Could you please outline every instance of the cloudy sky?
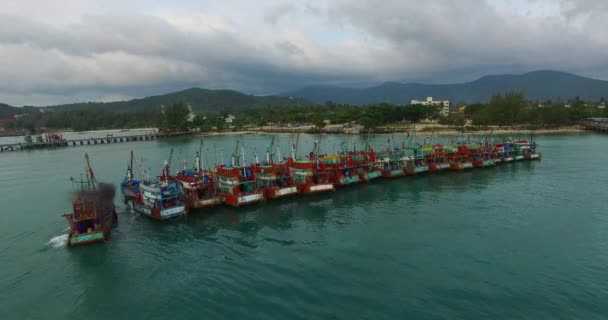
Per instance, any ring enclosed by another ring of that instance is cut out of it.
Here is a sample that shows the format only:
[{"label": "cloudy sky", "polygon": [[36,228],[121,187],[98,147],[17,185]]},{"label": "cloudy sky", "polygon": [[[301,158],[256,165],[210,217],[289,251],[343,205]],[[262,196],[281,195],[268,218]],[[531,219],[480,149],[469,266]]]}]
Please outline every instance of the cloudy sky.
[{"label": "cloudy sky", "polygon": [[608,80],[608,0],[381,0],[321,0],[317,1],[239,0],[210,1],[200,0],[52,0],[2,0],[0,7],[0,101],[16,105],[44,105],[81,101],[108,101],[158,94],[194,87],[234,89],[253,94],[271,94],[314,84],[333,84],[345,86],[364,86],[389,81],[413,81],[440,83],[472,80],[484,74],[517,73],[541,69],[555,69]]}]

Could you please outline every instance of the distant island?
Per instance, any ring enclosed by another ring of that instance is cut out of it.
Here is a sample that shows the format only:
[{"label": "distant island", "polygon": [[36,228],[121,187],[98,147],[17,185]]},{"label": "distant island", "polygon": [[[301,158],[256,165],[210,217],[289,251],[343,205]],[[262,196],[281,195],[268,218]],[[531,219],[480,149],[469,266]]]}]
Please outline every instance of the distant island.
[{"label": "distant island", "polygon": [[[39,107],[16,107],[0,103],[0,124],[4,133],[17,131],[28,132],[72,129],[78,131],[101,129],[116,129],[146,127],[156,127],[166,131],[194,130],[203,132],[218,131],[232,131],[256,127],[285,128],[289,126],[311,126],[317,130],[336,124],[368,129],[399,125],[404,123],[433,122],[453,127],[476,126],[525,126],[539,128],[570,125],[586,117],[608,117],[604,95],[608,95],[608,81],[596,80],[556,71],[537,71],[519,75],[506,75],[486,76],[469,83],[439,85],[388,83],[364,89],[343,88],[327,86],[314,86],[279,95],[257,96],[230,90],[211,90],[196,88],[134,100],[111,102],[89,102]],[[424,105],[426,97],[435,97],[441,104]]]}]

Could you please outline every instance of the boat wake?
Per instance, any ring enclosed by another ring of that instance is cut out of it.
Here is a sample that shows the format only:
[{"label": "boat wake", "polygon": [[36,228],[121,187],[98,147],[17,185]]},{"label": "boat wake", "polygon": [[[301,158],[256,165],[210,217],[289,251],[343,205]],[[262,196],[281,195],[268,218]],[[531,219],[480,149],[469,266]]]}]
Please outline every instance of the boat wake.
[{"label": "boat wake", "polygon": [[61,234],[63,235],[56,236],[50,239],[47,243],[47,245],[53,247],[53,248],[57,248],[64,247],[67,243],[68,238],[68,234]]}]

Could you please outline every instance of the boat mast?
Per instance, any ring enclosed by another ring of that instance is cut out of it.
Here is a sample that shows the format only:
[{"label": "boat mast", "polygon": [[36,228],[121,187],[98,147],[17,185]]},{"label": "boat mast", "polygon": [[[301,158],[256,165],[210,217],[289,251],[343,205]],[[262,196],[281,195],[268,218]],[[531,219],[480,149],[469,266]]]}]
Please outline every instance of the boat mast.
[{"label": "boat mast", "polygon": [[128,178],[129,180],[133,180],[134,175],[133,174],[133,170],[134,154],[132,150],[131,149],[130,160],[130,164],[128,170]]},{"label": "boat mast", "polygon": [[93,189],[95,189],[95,185],[96,181],[95,177],[94,172],[90,164],[88,153],[85,153],[85,157],[87,169],[87,182],[89,187]]}]

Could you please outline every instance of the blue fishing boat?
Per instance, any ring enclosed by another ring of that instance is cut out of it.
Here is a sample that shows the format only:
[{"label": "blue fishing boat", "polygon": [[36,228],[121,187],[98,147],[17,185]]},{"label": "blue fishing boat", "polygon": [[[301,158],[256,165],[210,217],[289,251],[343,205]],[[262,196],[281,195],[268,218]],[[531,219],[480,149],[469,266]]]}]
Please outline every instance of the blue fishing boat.
[{"label": "blue fishing boat", "polygon": [[141,201],[133,201],[133,210],[156,220],[165,220],[181,216],[186,213],[186,207],[180,199],[180,183],[170,173],[170,162],[173,154],[173,150],[171,150],[170,160],[165,162],[162,175],[156,178],[152,178],[147,176],[139,183],[139,188],[141,196]]}]

